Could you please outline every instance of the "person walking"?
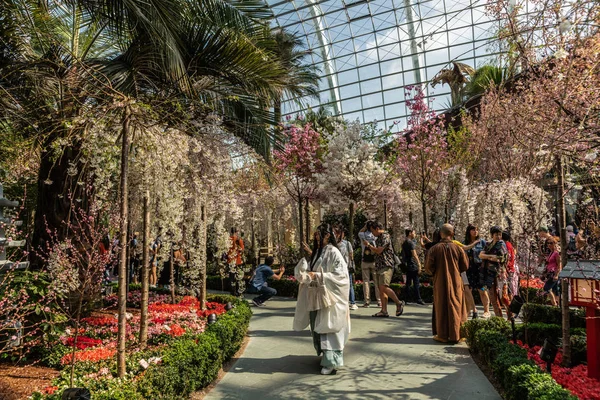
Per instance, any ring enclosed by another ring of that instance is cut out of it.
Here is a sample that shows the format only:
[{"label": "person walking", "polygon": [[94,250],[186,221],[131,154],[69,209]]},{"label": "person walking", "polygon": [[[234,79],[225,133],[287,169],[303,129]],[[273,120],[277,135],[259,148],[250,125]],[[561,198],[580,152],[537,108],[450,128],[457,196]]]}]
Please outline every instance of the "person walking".
[{"label": "person walking", "polygon": [[258,307],[262,307],[266,301],[277,294],[277,290],[268,286],[268,279],[271,278],[276,280],[280,280],[284,273],[285,269],[282,265],[279,269],[279,274],[275,274],[272,268],[274,261],[274,257],[270,256],[265,258],[265,262],[256,269],[253,276],[250,280],[248,288],[248,294],[260,294],[252,300],[253,304]]},{"label": "person walking", "polygon": [[[295,268],[295,278],[299,282],[298,297],[293,324],[294,331],[300,331],[310,326],[313,338],[313,342],[317,355],[323,355],[321,361],[321,374],[328,375],[334,373],[336,369],[344,365],[343,352],[350,333],[350,316],[348,304],[348,295],[350,282],[346,262],[336,245],[335,236],[330,224],[321,224],[314,234],[312,251],[309,264],[303,257]],[[324,286],[324,295],[328,297],[331,304],[315,310],[311,309],[318,303],[316,297],[323,291],[315,291],[310,289],[316,280]]]},{"label": "person walking", "polygon": [[421,272],[421,264],[416,249],[416,244],[415,239],[416,235],[414,229],[406,229],[405,232],[406,238],[402,245],[402,253],[407,270],[406,274],[405,291],[405,299],[409,298],[411,282],[415,293],[414,298],[419,305],[425,305],[425,304],[421,297],[419,289],[420,285],[419,276]]},{"label": "person walking", "polygon": [[394,268],[394,254],[392,248],[391,237],[379,222],[374,221],[371,226],[370,230],[373,235],[377,238],[375,246],[368,244],[367,247],[376,254],[377,284],[379,288],[381,299],[381,310],[372,316],[375,317],[389,317],[387,307],[389,297],[396,305],[396,316],[402,316],[404,309],[404,301],[399,300],[395,292],[390,287],[392,277]]},{"label": "person walking", "polygon": [[[466,273],[468,285],[470,290],[478,290],[483,307],[483,318],[489,318],[490,314],[489,307],[490,303],[488,293],[483,287],[481,281],[483,262],[480,258],[480,254],[484,249],[486,245],[486,241],[480,238],[478,228],[470,223],[467,227],[463,243],[469,262],[469,267]],[[474,319],[479,317],[476,309],[474,309],[472,317]]]},{"label": "person walking", "polygon": [[347,264],[349,275],[350,286],[349,295],[349,310],[356,310],[359,308],[356,304],[354,286],[354,280],[355,266],[353,254],[353,249],[351,243],[345,239],[345,231],[343,226],[338,225],[334,230],[338,244],[338,248]]},{"label": "person walking", "polygon": [[361,268],[363,284],[363,292],[364,302],[363,307],[369,307],[371,299],[370,294],[370,286],[371,278],[374,282],[374,289],[377,306],[381,308],[381,304],[379,288],[377,284],[377,273],[375,267],[375,254],[367,245],[375,246],[376,239],[370,231],[372,221],[367,221],[364,227],[360,230],[358,234],[360,241],[362,251]]},{"label": "person walking", "polygon": [[543,276],[545,283],[543,289],[543,294],[549,296],[552,306],[557,306],[557,302],[556,297],[559,293],[558,288],[558,275],[562,268],[561,263],[560,255],[556,248],[557,248],[557,244],[553,237],[547,238],[546,245],[550,254],[546,258]]},{"label": "person walking", "polygon": [[483,263],[482,290],[488,291],[490,301],[494,310],[494,314],[498,317],[503,317],[500,301],[502,297],[502,292],[503,287],[498,284],[499,275],[504,274],[504,270],[507,259],[508,251],[506,245],[502,239],[502,229],[498,226],[494,226],[490,228],[490,232],[492,239],[486,246],[479,256]]},{"label": "person walking", "polygon": [[464,296],[463,280],[460,273],[468,270],[468,258],[462,248],[452,242],[454,231],[453,225],[445,224],[440,228],[441,241],[428,251],[425,262],[425,272],[433,276],[434,301],[433,314],[433,324],[432,329],[435,341],[446,343],[455,343],[461,341],[460,332],[460,325],[467,320],[467,311]]}]

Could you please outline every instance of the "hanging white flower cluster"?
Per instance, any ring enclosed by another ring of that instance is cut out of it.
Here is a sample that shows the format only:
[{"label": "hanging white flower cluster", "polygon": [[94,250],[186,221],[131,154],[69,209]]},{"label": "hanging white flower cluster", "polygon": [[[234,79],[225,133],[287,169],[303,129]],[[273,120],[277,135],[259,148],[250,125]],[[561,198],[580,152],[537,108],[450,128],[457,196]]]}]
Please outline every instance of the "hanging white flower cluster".
[{"label": "hanging white flower cluster", "polygon": [[321,197],[327,200],[329,207],[334,211],[339,211],[338,207],[344,209],[352,202],[362,204],[372,200],[383,186],[386,174],[381,164],[376,159],[377,148],[361,136],[361,125],[357,122],[346,125],[336,123],[334,133],[326,138],[328,143],[326,152],[323,158],[323,171],[315,175]]}]

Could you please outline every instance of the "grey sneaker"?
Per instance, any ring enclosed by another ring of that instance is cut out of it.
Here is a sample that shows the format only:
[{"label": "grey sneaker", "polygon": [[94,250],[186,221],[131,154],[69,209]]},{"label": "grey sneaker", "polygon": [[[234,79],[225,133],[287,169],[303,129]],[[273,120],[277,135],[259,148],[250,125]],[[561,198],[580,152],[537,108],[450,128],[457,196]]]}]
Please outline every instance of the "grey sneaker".
[{"label": "grey sneaker", "polygon": [[253,301],[252,299],[252,302],[255,306],[259,307],[263,307],[264,305],[265,304],[261,303],[254,299]]}]

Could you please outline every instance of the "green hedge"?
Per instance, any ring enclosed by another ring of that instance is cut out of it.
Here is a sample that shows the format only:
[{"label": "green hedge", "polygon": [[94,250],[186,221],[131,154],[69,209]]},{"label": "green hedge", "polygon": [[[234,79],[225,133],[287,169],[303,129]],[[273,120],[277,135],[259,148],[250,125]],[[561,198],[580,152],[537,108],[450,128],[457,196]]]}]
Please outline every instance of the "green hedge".
[{"label": "green hedge", "polygon": [[494,317],[487,320],[471,320],[464,324],[462,328],[469,345],[472,351],[481,355],[484,362],[491,368],[492,372],[504,390],[506,400],[523,400],[527,399],[546,400],[578,400],[570,392],[560,386],[551,376],[543,371],[527,358],[526,350],[509,342],[507,336],[509,327],[498,319]]},{"label": "green hedge", "polygon": [[163,399],[188,399],[191,393],[208,385],[215,379],[224,361],[229,360],[239,349],[247,332],[251,315],[251,311],[248,303],[227,295],[209,295],[210,300],[222,303],[231,302],[235,304],[235,308],[220,316],[214,324],[208,326],[205,332],[194,338],[190,338],[177,341],[164,353],[162,364],[151,366],[137,385],[144,398]]},{"label": "green hedge", "polygon": [[[534,304],[530,303],[524,305],[521,313],[521,317],[524,322],[533,323],[541,323],[562,325],[562,312],[561,308],[548,305]],[[585,311],[582,307],[577,309],[570,309],[570,328],[586,328]]]},{"label": "green hedge", "polygon": [[[280,280],[269,280],[269,286],[277,290],[277,295],[284,297],[297,297],[298,285],[296,281],[288,279]],[[209,276],[207,279],[207,288],[213,290],[219,290],[230,291],[231,288],[228,277],[222,279],[218,276]],[[528,288],[528,295],[530,304],[543,304],[548,300],[544,297],[538,296],[540,290],[532,288]],[[426,285],[420,285],[420,293],[423,300],[428,303],[433,302],[433,285]],[[411,290],[411,296],[406,300],[404,294],[404,284],[400,283],[392,283],[390,286],[402,300],[415,301],[414,296]],[[356,301],[364,301],[362,284],[354,284]],[[476,304],[481,304],[478,291],[474,289],[473,293]],[[526,289],[521,289],[522,296],[527,296]],[[374,286],[371,282],[371,295],[374,296]]]},{"label": "green hedge", "polygon": [[[287,297],[297,297],[298,289],[298,284],[295,280],[284,279],[280,280],[269,280],[269,287],[276,289],[278,296]],[[231,287],[230,285],[229,278],[224,278],[223,280],[218,276],[211,276],[207,278],[207,288],[211,290],[220,290],[229,291]],[[422,299],[426,302],[431,303],[433,300],[433,286],[421,286],[420,288],[420,292]],[[389,286],[396,292],[400,299],[406,300],[404,294],[404,284],[397,283],[393,283]],[[356,299],[358,301],[363,301],[364,297],[363,284],[355,284],[354,286]],[[371,282],[371,295],[374,299],[374,284]],[[411,289],[411,296],[407,299],[410,301],[414,301],[414,293]]]},{"label": "green hedge", "polygon": [[[145,352],[128,354],[128,371],[133,374],[124,379],[90,379],[83,377],[84,373],[75,382],[76,387],[87,387],[92,393],[93,399],[101,400],[174,399],[189,399],[190,394],[205,387],[215,380],[224,362],[230,359],[240,347],[247,332],[251,315],[251,310],[247,302],[228,295],[209,295],[207,300],[223,303],[231,302],[235,307],[217,318],[217,322],[208,326],[203,333],[196,335],[185,335],[175,339],[167,346],[160,348],[152,348]],[[144,371],[139,371],[139,359],[151,356],[160,356],[163,361],[159,364],[152,364]],[[63,389],[57,391],[52,395],[45,396],[35,392],[31,399],[60,400]],[[61,378],[53,383],[62,388],[68,385],[68,367],[61,372]],[[116,372],[116,363],[114,359],[109,361],[108,367]],[[81,364],[78,368],[92,367],[98,369],[99,365],[85,365]]]}]

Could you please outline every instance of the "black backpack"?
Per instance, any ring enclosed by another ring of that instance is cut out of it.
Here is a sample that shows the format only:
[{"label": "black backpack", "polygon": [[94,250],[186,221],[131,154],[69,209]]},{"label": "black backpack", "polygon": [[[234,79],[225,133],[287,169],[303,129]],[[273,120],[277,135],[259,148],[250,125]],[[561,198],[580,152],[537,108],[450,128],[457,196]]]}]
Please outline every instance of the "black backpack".
[{"label": "black backpack", "polygon": [[577,250],[575,236],[571,236],[567,247],[568,251],[573,252],[577,252]]}]

